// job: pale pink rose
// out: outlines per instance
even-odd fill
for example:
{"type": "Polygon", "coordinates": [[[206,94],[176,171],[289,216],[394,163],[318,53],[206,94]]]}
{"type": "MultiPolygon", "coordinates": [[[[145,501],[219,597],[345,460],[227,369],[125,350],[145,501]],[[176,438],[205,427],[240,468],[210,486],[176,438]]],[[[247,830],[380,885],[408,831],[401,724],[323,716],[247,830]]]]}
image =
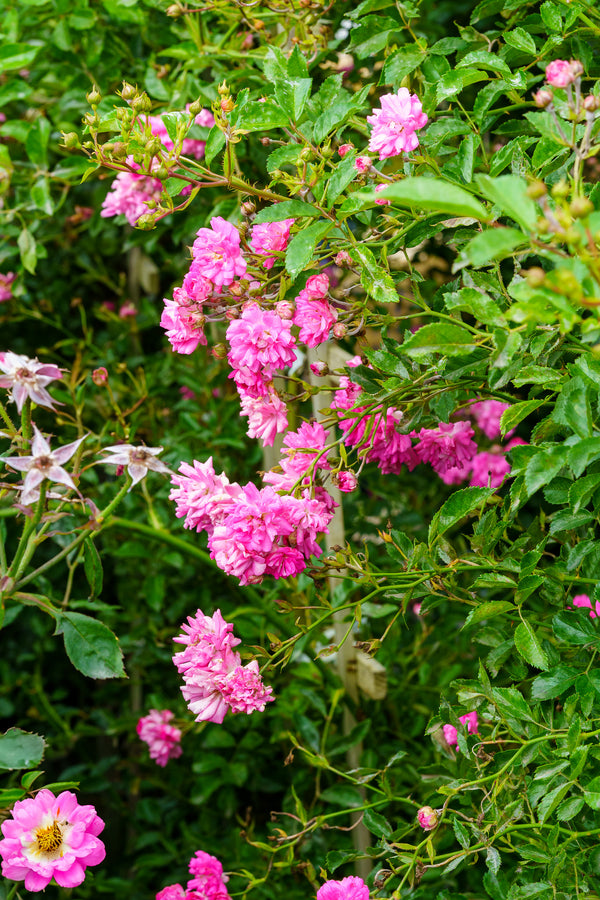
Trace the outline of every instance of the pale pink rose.
{"type": "Polygon", "coordinates": [[[240,235],[235,226],[221,217],[212,217],[211,222],[211,228],[201,228],[197,233],[192,249],[194,263],[199,267],[203,276],[219,287],[232,284],[236,276],[241,277],[246,273],[247,265],[241,253],[240,246],[240,235]]]}
{"type": "Polygon", "coordinates": [[[329,290],[329,277],[325,271],[308,278],[304,289],[308,298],[313,299],[323,299],[326,297],[329,290]]]}
{"type": "Polygon", "coordinates": [[[78,887],[84,880],[86,867],[100,864],[105,859],[105,846],[98,836],[104,828],[104,823],[91,805],[79,805],[75,794],[66,790],[56,797],[49,789],[42,789],[36,793],[35,797],[16,802],[9,817],[2,824],[1,828],[4,838],[0,842],[0,854],[2,858],[2,873],[5,878],[16,881],[24,880],[25,890],[35,892],[45,889],[53,878],[58,885],[65,888],[78,887]]]}
{"type": "Polygon", "coordinates": [[[373,115],[367,117],[367,121],[372,128],[372,132],[368,147],[370,151],[379,153],[380,160],[398,155],[403,152],[416,149],[419,143],[416,132],[427,124],[427,115],[423,113],[421,103],[417,96],[409,93],[408,89],[403,87],[395,94],[388,94],[380,97],[381,109],[373,111],[373,115]]]}
{"type": "Polygon", "coordinates": [[[563,60],[555,60],[546,67],[545,73],[547,82],[552,86],[558,88],[564,88],[568,85],[574,82],[576,76],[574,75],[570,62],[563,60]]]}
{"type": "Polygon", "coordinates": [[[63,379],[63,373],[56,365],[47,363],[8,351],[0,352],[0,387],[10,390],[18,412],[20,413],[27,398],[37,405],[54,410],[54,404],[58,402],[51,397],[46,388],[53,380],[63,379]]]}
{"type": "Polygon", "coordinates": [[[372,161],[370,157],[363,155],[356,158],[354,165],[355,170],[361,174],[368,172],[372,167],[372,161]]]}

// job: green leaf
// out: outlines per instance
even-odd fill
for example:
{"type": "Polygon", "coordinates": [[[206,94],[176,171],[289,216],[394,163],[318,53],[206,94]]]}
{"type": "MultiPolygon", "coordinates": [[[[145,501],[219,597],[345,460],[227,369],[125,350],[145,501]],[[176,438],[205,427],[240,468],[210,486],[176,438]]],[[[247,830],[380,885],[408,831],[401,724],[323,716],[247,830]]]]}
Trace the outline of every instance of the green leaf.
{"type": "Polygon", "coordinates": [[[582,506],[585,507],[588,503],[600,485],[600,473],[596,473],[579,479],[573,484],[569,490],[568,501],[573,513],[577,513],[582,506]]]}
{"type": "Polygon", "coordinates": [[[341,784],[337,784],[326,789],[320,794],[320,798],[323,802],[330,803],[343,808],[350,808],[364,805],[364,800],[359,789],[350,785],[341,784]]]}
{"type": "Polygon", "coordinates": [[[426,57],[426,52],[418,44],[412,44],[403,46],[388,56],[384,65],[380,81],[380,84],[391,84],[395,91],[399,89],[402,81],[405,77],[416,69],[426,57]]]}
{"type": "Polygon", "coordinates": [[[515,687],[508,687],[504,688],[492,688],[491,691],[492,698],[501,714],[519,721],[535,721],[532,716],[531,711],[526,701],[520,692],[515,687]]]}
{"type": "Polygon", "coordinates": [[[476,267],[483,266],[495,260],[505,259],[516,248],[528,243],[528,239],[525,234],[515,229],[509,228],[499,228],[486,230],[476,235],[463,249],[461,253],[461,266],[470,263],[476,267]]]}
{"type": "Polygon", "coordinates": [[[563,382],[566,376],[560,372],[546,366],[529,365],[531,366],[525,366],[519,370],[518,374],[511,379],[513,384],[517,387],[521,387],[525,384],[541,384],[550,389],[555,389],[563,382]]]}
{"type": "Polygon", "coordinates": [[[529,55],[534,56],[537,54],[537,48],[534,40],[528,32],[522,27],[517,27],[511,31],[503,33],[503,39],[508,45],[529,55]]]}
{"type": "Polygon", "coordinates": [[[477,68],[470,69],[454,69],[442,75],[437,84],[436,93],[436,104],[438,105],[444,101],[459,94],[464,88],[472,84],[482,81],[487,81],[489,77],[486,73],[481,71],[477,68]]]}
{"type": "Polygon", "coordinates": [[[486,855],[486,865],[489,871],[496,875],[500,869],[501,865],[501,856],[498,850],[493,847],[488,847],[486,855]]]}
{"type": "Polygon", "coordinates": [[[474,608],[469,614],[463,626],[463,629],[500,614],[509,610],[515,611],[515,605],[509,601],[486,601],[474,608]]]}
{"type": "Polygon", "coordinates": [[[373,834],[381,838],[391,838],[394,830],[385,817],[372,809],[368,809],[364,811],[363,822],[366,828],[373,834]]]}
{"type": "Polygon", "coordinates": [[[458,291],[445,293],[443,298],[445,306],[449,311],[458,310],[466,311],[482,324],[497,326],[506,325],[506,320],[498,304],[486,294],[472,288],[463,288],[458,291]]]}
{"type": "Polygon", "coordinates": [[[576,478],[579,478],[589,464],[600,458],[600,437],[592,437],[581,440],[569,449],[568,458],[568,462],[576,478]]]}
{"type": "Polygon", "coordinates": [[[32,124],[26,139],[25,148],[30,161],[37,166],[47,168],[47,150],[51,128],[49,121],[43,116],[39,116],[32,124]]]}
{"type": "Polygon", "coordinates": [[[356,152],[353,150],[347,152],[342,161],[336,167],[327,184],[326,195],[329,209],[335,201],[343,192],[356,176],[354,165],[356,157],[356,152]]]}
{"type": "Polygon", "coordinates": [[[556,4],[549,0],[545,0],[540,7],[540,12],[542,20],[548,31],[560,35],[563,30],[563,22],[561,14],[556,4]]]}
{"type": "Polygon", "coordinates": [[[428,539],[430,544],[450,528],[479,507],[484,505],[487,498],[494,494],[494,489],[485,487],[469,487],[454,492],[450,497],[435,514],[430,525],[428,539]]]}
{"type": "Polygon", "coordinates": [[[452,826],[457,840],[463,849],[468,849],[470,845],[470,837],[469,832],[463,823],[456,818],[452,819],[452,826]]]}
{"type": "Polygon", "coordinates": [[[83,614],[70,612],[56,614],[56,627],[55,634],[63,634],[66,653],[74,666],[86,676],[97,679],[120,677],[125,675],[122,659],[122,653],[117,638],[107,626],[97,620],[83,614]]]}
{"type": "Polygon", "coordinates": [[[273,222],[279,222],[288,218],[315,217],[320,215],[319,211],[309,204],[299,200],[285,200],[280,203],[275,203],[272,205],[264,208],[258,212],[254,220],[254,224],[259,224],[273,222]]]}
{"type": "Polygon", "coordinates": [[[33,770],[35,771],[30,771],[24,774],[21,779],[21,785],[25,790],[29,790],[32,784],[44,773],[40,770],[33,770]]]}
{"type": "Polygon", "coordinates": [[[217,154],[224,148],[226,140],[225,135],[217,126],[213,126],[210,131],[206,142],[205,151],[205,159],[207,166],[210,166],[217,154]]]}
{"type": "Polygon", "coordinates": [[[287,62],[287,74],[292,78],[304,78],[308,77],[308,62],[296,44],[287,62]]]}
{"type": "Polygon", "coordinates": [[[585,803],[584,799],[580,797],[571,797],[561,803],[557,810],[557,817],[559,821],[564,822],[569,821],[579,814],[583,808],[585,803]]]}
{"type": "Polygon", "coordinates": [[[22,263],[25,269],[32,274],[35,274],[37,259],[37,251],[35,238],[26,227],[20,233],[17,241],[20,253],[22,263]]]}
{"type": "MultiPolygon", "coordinates": [[[[351,115],[362,108],[370,88],[368,84],[355,94],[351,95],[339,87],[337,76],[333,76],[337,89],[332,99],[326,98],[323,106],[323,110],[317,117],[313,126],[313,140],[319,144],[331,130],[340,128],[351,115]]],[[[319,94],[321,100],[321,92],[331,84],[330,79],[326,79],[319,94]]]]}
{"type": "Polygon", "coordinates": [[[571,785],[567,783],[559,786],[555,788],[548,793],[544,795],[537,808],[537,812],[540,823],[544,824],[566,794],[570,789],[571,785]]]}
{"type": "Polygon", "coordinates": [[[528,622],[521,622],[516,628],[514,637],[516,649],[525,660],[529,664],[539,669],[546,670],[549,664],[547,655],[543,649],[535,632],[528,622]]]}
{"type": "Polygon", "coordinates": [[[318,221],[304,228],[291,239],[286,251],[286,268],[293,281],[300,272],[304,270],[312,259],[317,244],[332,227],[332,223],[328,221],[318,221]]]}
{"type": "Polygon", "coordinates": [[[350,249],[350,256],[359,264],[361,269],[360,273],[361,283],[368,295],[372,297],[377,303],[394,303],[398,301],[398,294],[392,278],[382,265],[378,264],[371,250],[366,247],[355,246],[350,249]]]}
{"type": "Polygon", "coordinates": [[[549,483],[567,463],[568,455],[568,448],[562,444],[551,448],[537,452],[529,461],[525,473],[525,480],[526,498],[530,497],[541,487],[549,483]]]}
{"type": "Polygon", "coordinates": [[[0,736],[0,770],[11,770],[37,767],[43,758],[45,743],[44,738],[37,734],[29,733],[17,728],[11,728],[5,733],[0,736]]]}
{"type": "Polygon", "coordinates": [[[511,78],[512,73],[510,68],[504,60],[496,54],[492,54],[487,50],[476,50],[466,54],[457,64],[456,68],[459,70],[463,68],[472,67],[474,66],[492,70],[511,78]]]}
{"type": "Polygon", "coordinates": [[[476,347],[474,334],[458,325],[443,322],[443,323],[424,325],[401,344],[402,353],[412,357],[419,358],[434,353],[440,353],[446,356],[463,356],[472,352],[476,347]]]}
{"type": "Polygon", "coordinates": [[[589,617],[589,613],[585,610],[571,609],[557,614],[553,619],[553,631],[558,640],[573,646],[580,646],[598,643],[599,632],[594,620],[589,617]]]}
{"type": "Polygon", "coordinates": [[[41,46],[33,47],[26,43],[5,43],[0,49],[0,73],[29,68],[33,62],[41,46]]]}
{"type": "Polygon", "coordinates": [[[558,398],[552,417],[555,422],[568,426],[581,438],[589,438],[592,434],[593,426],[589,394],[589,385],[580,377],[576,377],[565,383],[558,398]]]}
{"type": "Polygon", "coordinates": [[[501,432],[503,436],[514,428],[529,415],[540,408],[540,403],[539,399],[534,399],[520,402],[512,405],[502,414],[500,422],[501,432]]]}
{"type": "Polygon", "coordinates": [[[372,199],[381,199],[386,198],[392,200],[401,206],[406,206],[430,210],[441,213],[446,213],[452,216],[465,216],[487,221],[488,213],[480,202],[468,192],[462,188],[441,178],[416,176],[406,178],[390,185],[383,191],[377,194],[372,193],[372,199]]]}
{"type": "Polygon", "coordinates": [[[337,869],[344,864],[355,860],[360,857],[363,857],[363,851],[353,851],[335,850],[327,853],[326,864],[328,871],[333,875],[337,869]]]}
{"type": "Polygon", "coordinates": [[[533,231],[536,226],[538,214],[534,201],[526,195],[527,183],[524,178],[514,175],[505,175],[494,178],[483,174],[478,174],[475,179],[485,197],[489,199],[500,208],[502,212],[510,217],[526,231],[533,231]]]}
{"type": "Polygon", "coordinates": [[[571,667],[561,665],[534,679],[532,685],[531,694],[532,700],[542,700],[553,699],[561,695],[573,685],[579,673],[578,670],[571,667]]]}
{"type": "Polygon", "coordinates": [[[87,538],[84,542],[83,546],[84,560],[84,568],[87,580],[90,586],[90,592],[89,599],[94,599],[99,596],[102,590],[103,578],[103,568],[98,551],[92,538],[87,538]]]}
{"type": "Polygon", "coordinates": [[[285,126],[289,124],[287,115],[281,107],[268,99],[266,102],[248,101],[232,112],[232,125],[237,129],[247,132],[266,131],[285,126]]]}
{"type": "Polygon", "coordinates": [[[311,91],[312,79],[302,77],[300,78],[290,78],[276,82],[275,87],[275,96],[277,101],[290,120],[297,122],[301,116],[311,91]]]}

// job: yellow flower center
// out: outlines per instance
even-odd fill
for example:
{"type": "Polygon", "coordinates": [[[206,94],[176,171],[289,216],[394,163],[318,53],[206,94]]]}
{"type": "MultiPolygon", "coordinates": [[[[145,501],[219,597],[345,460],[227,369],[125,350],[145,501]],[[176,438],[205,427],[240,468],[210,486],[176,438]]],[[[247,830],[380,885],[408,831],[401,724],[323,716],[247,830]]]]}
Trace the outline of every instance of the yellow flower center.
{"type": "Polygon", "coordinates": [[[40,828],[36,829],[35,833],[37,840],[37,847],[40,852],[50,853],[59,850],[62,844],[63,837],[61,829],[57,821],[54,821],[52,824],[44,828],[40,828]]]}

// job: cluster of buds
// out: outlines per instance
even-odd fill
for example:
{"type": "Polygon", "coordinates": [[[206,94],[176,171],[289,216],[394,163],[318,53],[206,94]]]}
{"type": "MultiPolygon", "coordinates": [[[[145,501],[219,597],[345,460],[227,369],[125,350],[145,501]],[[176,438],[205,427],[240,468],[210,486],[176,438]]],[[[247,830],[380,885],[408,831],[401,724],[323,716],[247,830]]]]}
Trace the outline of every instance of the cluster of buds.
{"type": "MultiPolygon", "coordinates": [[[[532,199],[538,202],[542,210],[543,215],[537,220],[537,228],[540,233],[545,234],[549,233],[557,235],[561,241],[576,247],[584,241],[584,233],[576,224],[577,220],[582,220],[585,225],[590,216],[594,211],[594,205],[590,199],[579,194],[572,195],[572,189],[565,179],[560,179],[549,191],[543,181],[534,181],[528,187],[526,193],[532,199]]],[[[581,147],[576,147],[576,158],[581,159],[581,147]]],[[[594,239],[597,244],[600,235],[594,235],[594,239]]]]}

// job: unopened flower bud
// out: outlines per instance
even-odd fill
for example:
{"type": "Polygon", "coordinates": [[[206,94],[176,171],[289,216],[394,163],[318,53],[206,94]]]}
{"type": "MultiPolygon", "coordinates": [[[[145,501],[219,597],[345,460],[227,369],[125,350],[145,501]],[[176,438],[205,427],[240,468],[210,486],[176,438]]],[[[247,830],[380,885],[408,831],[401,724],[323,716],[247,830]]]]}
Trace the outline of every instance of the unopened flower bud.
{"type": "Polygon", "coordinates": [[[549,231],[550,227],[548,220],[543,217],[539,217],[536,223],[536,227],[539,234],[545,234],[549,231]]]}
{"type": "Polygon", "coordinates": [[[368,172],[372,167],[372,162],[369,156],[358,156],[354,163],[354,167],[358,172],[362,174],[368,172]]]}
{"type": "Polygon", "coordinates": [[[304,161],[309,161],[313,159],[313,153],[312,148],[306,147],[300,152],[299,158],[304,161]]]}
{"type": "Polygon", "coordinates": [[[220,107],[222,112],[226,113],[230,112],[235,108],[235,104],[232,98],[230,96],[226,97],[223,97],[220,102],[220,107]]]}
{"type": "Polygon", "coordinates": [[[420,808],[417,815],[418,824],[426,831],[430,831],[434,829],[438,823],[439,819],[438,812],[429,806],[425,806],[420,808]]]}
{"type": "Polygon", "coordinates": [[[275,307],[276,312],[282,319],[286,320],[290,320],[293,318],[295,310],[295,305],[293,302],[286,300],[278,301],[275,307]]]}
{"type": "Polygon", "coordinates": [[[584,68],[582,64],[579,60],[571,60],[569,64],[572,76],[576,78],[580,76],[584,73],[584,68]]]}
{"type": "Polygon", "coordinates": [[[86,94],[86,99],[90,105],[95,106],[99,103],[102,97],[96,85],[94,85],[91,91],[86,94]]]}
{"type": "Polygon", "coordinates": [[[349,143],[344,143],[346,144],[342,144],[338,149],[338,152],[339,156],[343,158],[349,151],[353,149],[353,144],[349,143]]]}
{"type": "Polygon", "coordinates": [[[229,96],[230,91],[227,84],[224,80],[224,82],[218,86],[218,93],[220,97],[229,96]]]}
{"type": "Polygon", "coordinates": [[[241,211],[242,215],[247,217],[253,215],[256,211],[256,204],[252,201],[248,200],[241,203],[241,211]]]}
{"type": "Polygon", "coordinates": [[[163,146],[161,140],[157,136],[152,136],[146,141],[145,146],[147,152],[153,156],[161,152],[163,146]]]}
{"type": "Polygon", "coordinates": [[[211,352],[214,358],[219,359],[224,359],[227,355],[227,348],[225,344],[220,343],[213,346],[211,352]]]}
{"type": "Polygon", "coordinates": [[[546,274],[541,267],[532,267],[525,273],[528,284],[532,287],[541,287],[544,283],[546,274]]]}
{"type": "Polygon", "coordinates": [[[104,367],[100,367],[92,371],[92,378],[94,385],[101,386],[108,381],[108,370],[104,367]]]}
{"type": "Polygon", "coordinates": [[[341,339],[346,336],[347,332],[347,328],[345,324],[340,322],[336,322],[333,327],[333,336],[337,339],[341,339]]]}
{"type": "Polygon", "coordinates": [[[358,487],[358,480],[354,472],[347,470],[341,470],[335,477],[335,481],[342,492],[346,493],[353,492],[358,487]]]}
{"type": "Polygon", "coordinates": [[[554,185],[551,190],[551,194],[553,198],[558,199],[562,199],[566,198],[569,194],[570,189],[568,183],[563,179],[562,179],[554,185]]]}
{"type": "Polygon", "coordinates": [[[166,15],[173,18],[177,18],[183,15],[183,11],[181,7],[177,4],[173,4],[168,7],[166,11],[166,15]]]}
{"type": "Polygon", "coordinates": [[[144,91],[132,100],[131,105],[134,110],[139,113],[149,113],[152,109],[152,102],[149,97],[144,91]]]}
{"type": "Polygon", "coordinates": [[[154,226],[155,222],[155,218],[153,214],[147,213],[140,216],[135,224],[135,227],[141,230],[151,230],[154,226]]]}
{"type": "Polygon", "coordinates": [[[81,147],[81,143],[79,137],[75,132],[65,133],[63,131],[62,135],[62,144],[65,148],[70,149],[78,149],[81,147]]]}
{"type": "Polygon", "coordinates": [[[112,149],[112,156],[116,159],[122,159],[126,157],[127,153],[127,145],[123,142],[115,142],[112,149]]]}
{"type": "Polygon", "coordinates": [[[593,94],[590,94],[585,97],[583,101],[583,105],[584,109],[588,112],[593,112],[597,111],[600,107],[600,97],[593,94]]]}
{"type": "Polygon", "coordinates": [[[564,240],[571,245],[577,245],[581,243],[583,239],[581,232],[576,228],[570,227],[572,228],[567,229],[564,236],[564,240]]]}
{"type": "Polygon", "coordinates": [[[541,181],[537,180],[528,185],[526,190],[526,194],[532,199],[538,199],[546,195],[547,191],[546,185],[541,181]]]}
{"type": "Polygon", "coordinates": [[[241,46],[241,50],[248,50],[252,48],[254,43],[254,37],[249,31],[244,37],[241,46]]]}
{"type": "Polygon", "coordinates": [[[196,116],[203,110],[204,106],[202,101],[199,97],[198,99],[192,102],[189,106],[189,110],[188,110],[191,115],[196,116]]]}
{"type": "Polygon", "coordinates": [[[124,100],[128,101],[133,99],[137,94],[137,88],[127,82],[123,82],[123,85],[121,90],[120,95],[124,100]]]}
{"type": "Polygon", "coordinates": [[[259,19],[258,19],[254,21],[254,25],[255,29],[260,31],[260,30],[264,29],[265,26],[263,21],[259,19]]]}
{"type": "Polygon", "coordinates": [[[234,296],[238,297],[242,296],[244,292],[243,288],[239,282],[233,282],[228,288],[230,294],[234,296]]]}
{"type": "Polygon", "coordinates": [[[326,362],[318,360],[310,364],[310,369],[313,374],[317,377],[321,377],[327,375],[329,372],[329,368],[326,362]]]}
{"type": "Polygon", "coordinates": [[[265,136],[263,136],[260,140],[261,144],[264,146],[269,146],[271,143],[271,139],[265,136]]]}
{"type": "Polygon", "coordinates": [[[545,89],[541,89],[533,95],[533,99],[536,106],[540,108],[546,108],[552,103],[553,99],[553,93],[545,89]]]}
{"type": "Polygon", "coordinates": [[[573,218],[587,218],[594,210],[594,204],[586,197],[575,197],[569,206],[569,210],[573,218]]]}

